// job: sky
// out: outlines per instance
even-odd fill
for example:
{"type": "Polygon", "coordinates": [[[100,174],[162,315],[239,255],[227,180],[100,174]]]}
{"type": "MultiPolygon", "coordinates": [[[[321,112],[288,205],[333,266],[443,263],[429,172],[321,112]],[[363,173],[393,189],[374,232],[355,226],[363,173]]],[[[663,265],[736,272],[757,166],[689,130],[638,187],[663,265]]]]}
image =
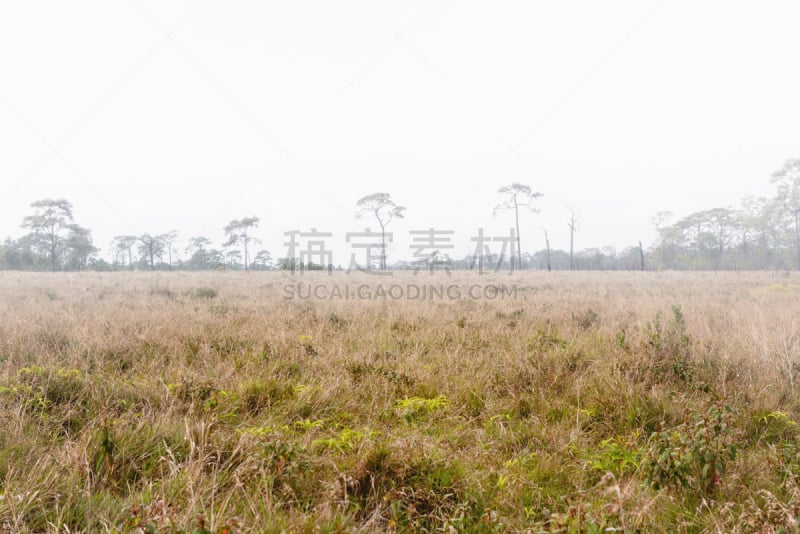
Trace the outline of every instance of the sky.
{"type": "Polygon", "coordinates": [[[454,230],[453,256],[469,255],[478,227],[494,237],[506,234],[514,221],[511,213],[492,214],[501,186],[521,181],[544,195],[537,203],[540,212],[520,215],[523,251],[544,248],[543,228],[548,230],[553,248],[569,247],[569,207],[581,214],[575,247],[624,247],[653,239],[652,214],[668,209],[680,216],[711,207],[736,207],[745,195],[771,195],[770,175],[788,158],[800,157],[800,3],[792,1],[533,1],[409,0],[401,1],[111,0],[7,0],[0,3],[0,236],[21,236],[20,222],[35,199],[65,197],[73,203],[77,222],[92,229],[95,243],[106,251],[114,235],[179,231],[183,239],[202,234],[221,243],[223,225],[251,214],[262,218],[257,235],[275,258],[286,254],[284,231],[330,231],[335,264],[345,263],[350,253],[344,233],[377,227],[374,221],[354,217],[358,198],[383,191],[407,209],[405,219],[392,222],[394,259],[411,256],[409,230],[454,230]]]}

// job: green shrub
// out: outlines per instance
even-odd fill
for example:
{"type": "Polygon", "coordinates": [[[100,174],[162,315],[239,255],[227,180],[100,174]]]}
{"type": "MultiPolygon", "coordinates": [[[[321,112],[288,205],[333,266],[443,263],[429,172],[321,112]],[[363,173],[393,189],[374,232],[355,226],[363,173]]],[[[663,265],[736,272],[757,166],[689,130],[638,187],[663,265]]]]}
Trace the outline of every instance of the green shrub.
{"type": "Polygon", "coordinates": [[[655,433],[651,436],[649,446],[642,468],[646,483],[656,489],[673,486],[690,488],[701,493],[707,493],[716,489],[722,484],[722,477],[725,473],[728,462],[736,457],[737,449],[734,430],[730,426],[732,410],[726,406],[720,407],[712,406],[691,424],[685,423],[675,428],[655,433]]]}

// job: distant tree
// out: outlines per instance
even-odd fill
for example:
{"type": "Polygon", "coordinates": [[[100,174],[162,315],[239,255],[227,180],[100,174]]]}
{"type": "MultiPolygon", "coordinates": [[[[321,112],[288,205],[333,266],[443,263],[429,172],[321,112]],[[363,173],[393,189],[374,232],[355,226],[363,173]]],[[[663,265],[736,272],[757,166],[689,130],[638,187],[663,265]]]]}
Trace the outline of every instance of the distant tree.
{"type": "Polygon", "coordinates": [[[693,213],[681,219],[671,226],[662,228],[660,233],[669,239],[677,253],[674,259],[676,267],[685,269],[708,268],[719,269],[727,267],[737,267],[736,257],[733,253],[735,249],[732,245],[742,232],[740,215],[734,210],[727,208],[716,208],[693,213]]]}
{"type": "Polygon", "coordinates": [[[768,269],[772,266],[774,257],[773,248],[777,246],[779,242],[781,212],[784,208],[781,200],[762,197],[755,198],[747,196],[742,203],[743,208],[740,215],[740,222],[754,237],[758,244],[755,263],[756,268],[768,269]]]}
{"type": "Polygon", "coordinates": [[[546,227],[544,230],[544,234],[546,246],[546,264],[548,272],[552,271],[551,253],[548,233],[546,227]]]}
{"type": "Polygon", "coordinates": [[[645,270],[643,267],[643,263],[645,256],[645,252],[642,246],[637,245],[625,247],[616,257],[613,268],[619,270],[645,270]]]}
{"type": "Polygon", "coordinates": [[[94,256],[90,260],[87,269],[94,271],[103,272],[107,272],[115,270],[113,265],[109,264],[105,259],[94,256]]]}
{"type": "Polygon", "coordinates": [[[532,191],[531,187],[527,185],[515,182],[510,185],[499,188],[498,193],[505,196],[505,200],[496,206],[493,211],[493,215],[496,215],[499,211],[514,210],[517,247],[517,267],[521,269],[522,265],[521,237],[520,232],[519,212],[521,208],[536,213],[540,211],[533,206],[534,201],[543,196],[542,193],[532,191]]]}
{"type": "Polygon", "coordinates": [[[293,273],[300,268],[299,261],[295,258],[280,258],[278,262],[278,268],[281,270],[285,270],[293,272],[293,273]]]}
{"type": "Polygon", "coordinates": [[[380,270],[386,270],[387,266],[386,239],[386,228],[391,221],[396,218],[404,218],[404,212],[406,208],[398,205],[391,199],[391,195],[387,193],[375,193],[370,195],[363,197],[357,201],[357,206],[358,210],[356,214],[359,218],[368,215],[374,216],[380,226],[381,236],[381,241],[380,248],[381,252],[380,261],[380,270]]]}
{"type": "Polygon", "coordinates": [[[663,267],[666,267],[668,262],[668,255],[672,245],[668,238],[671,235],[664,228],[668,228],[667,224],[674,216],[673,212],[669,211],[659,211],[651,219],[651,224],[655,229],[658,237],[655,246],[660,251],[660,262],[663,267]]]}
{"type": "Polygon", "coordinates": [[[261,241],[249,235],[250,230],[259,226],[260,220],[257,216],[252,216],[238,220],[234,220],[224,227],[224,231],[228,239],[224,244],[225,247],[238,245],[242,245],[244,254],[243,258],[245,271],[249,271],[249,260],[248,247],[251,242],[258,243],[261,241]]]}
{"type": "Polygon", "coordinates": [[[224,268],[225,264],[225,256],[223,252],[216,249],[211,249],[207,251],[207,261],[210,266],[215,269],[224,268]]]}
{"type": "Polygon", "coordinates": [[[573,207],[569,207],[570,217],[568,221],[568,226],[570,230],[570,248],[569,255],[570,259],[569,263],[571,271],[574,267],[574,235],[580,228],[580,219],[577,213],[573,207]]]}
{"type": "Polygon", "coordinates": [[[198,236],[199,237],[194,237],[189,240],[189,243],[185,250],[186,253],[192,256],[199,252],[208,250],[207,249],[213,243],[210,239],[206,237],[198,236]]]}
{"type": "Polygon", "coordinates": [[[640,260],[640,269],[641,271],[645,271],[645,255],[643,245],[641,239],[638,243],[638,248],[640,260]]]}
{"type": "Polygon", "coordinates": [[[91,231],[74,223],[69,226],[69,232],[65,240],[65,247],[67,251],[67,263],[72,269],[84,270],[88,268],[90,259],[100,250],[92,244],[91,231]]]}
{"type": "Polygon", "coordinates": [[[173,252],[175,252],[174,245],[176,241],[179,234],[176,230],[172,230],[162,235],[161,238],[164,245],[164,250],[167,254],[169,267],[171,270],[173,266],[173,252]]]}
{"type": "Polygon", "coordinates": [[[112,264],[115,270],[121,265],[123,268],[125,265],[125,254],[123,249],[117,248],[116,243],[112,238],[112,240],[109,247],[109,251],[112,259],[112,264]]]}
{"type": "Polygon", "coordinates": [[[726,248],[731,245],[735,237],[738,227],[738,217],[734,210],[727,208],[715,208],[705,212],[707,219],[707,225],[714,236],[714,240],[717,250],[717,269],[722,268],[726,248]]]}
{"type": "Polygon", "coordinates": [[[145,261],[148,265],[150,270],[155,270],[155,258],[164,251],[165,246],[164,237],[163,235],[153,235],[146,233],[137,237],[139,244],[139,251],[145,261]]]}
{"type": "Polygon", "coordinates": [[[0,270],[13,269],[12,265],[13,263],[13,249],[15,244],[13,240],[8,236],[5,241],[0,245],[0,270]]]}
{"type": "Polygon", "coordinates": [[[272,258],[270,252],[267,250],[260,250],[256,255],[253,260],[253,265],[259,265],[262,269],[266,269],[270,267],[272,263],[272,258]]]}
{"type": "Polygon", "coordinates": [[[40,251],[48,257],[51,271],[57,271],[58,261],[62,253],[66,236],[70,226],[73,222],[72,204],[64,199],[46,199],[34,202],[30,205],[36,212],[32,215],[26,216],[23,221],[22,227],[30,230],[29,239],[34,248],[40,251]]]}
{"type": "Polygon", "coordinates": [[[189,257],[187,264],[189,268],[197,270],[207,269],[213,267],[213,263],[210,256],[210,251],[212,242],[209,238],[201,236],[190,238],[187,246],[184,251],[189,257]]]}
{"type": "Polygon", "coordinates": [[[227,267],[232,269],[236,267],[241,264],[242,258],[242,252],[236,249],[232,249],[225,252],[224,256],[225,258],[225,263],[227,267]]]}
{"type": "Polygon", "coordinates": [[[0,264],[3,269],[28,270],[35,268],[37,263],[37,256],[29,241],[29,236],[25,236],[16,241],[8,237],[0,248],[0,264]]]}
{"type": "MultiPolygon", "coordinates": [[[[137,236],[125,235],[121,235],[113,238],[112,242],[112,246],[118,253],[123,255],[127,254],[129,268],[133,270],[133,247],[137,244],[138,240],[137,236]]],[[[124,259],[123,261],[123,267],[124,265],[124,259]]]]}
{"type": "Polygon", "coordinates": [[[677,227],[690,237],[694,248],[701,258],[705,256],[711,258],[711,263],[714,269],[722,269],[725,250],[734,237],[736,225],[736,218],[732,210],[725,208],[716,208],[693,213],[676,223],[677,227]]]}
{"type": "Polygon", "coordinates": [[[791,159],[786,161],[783,168],[775,172],[772,177],[772,182],[777,184],[778,192],[778,197],[793,227],[795,253],[797,269],[800,270],[800,159],[791,159]]]}

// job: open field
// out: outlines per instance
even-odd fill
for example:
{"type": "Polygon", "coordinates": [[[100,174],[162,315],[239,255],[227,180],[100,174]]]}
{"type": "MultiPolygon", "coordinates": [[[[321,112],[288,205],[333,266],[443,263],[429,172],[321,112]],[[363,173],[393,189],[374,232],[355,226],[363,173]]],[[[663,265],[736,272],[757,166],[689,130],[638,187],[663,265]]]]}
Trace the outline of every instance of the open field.
{"type": "MultiPolygon", "coordinates": [[[[420,531],[513,532],[688,531],[796,531],[800,507],[800,401],[800,277],[766,274],[632,273],[526,273],[510,276],[436,275],[436,283],[517,285],[516,298],[384,300],[286,299],[285,283],[376,283],[376,276],[207,273],[26,274],[7,272],[0,277],[0,523],[8,531],[58,531],[259,532],[420,531]]],[[[394,274],[390,283],[431,283],[431,277],[394,274]]]]}

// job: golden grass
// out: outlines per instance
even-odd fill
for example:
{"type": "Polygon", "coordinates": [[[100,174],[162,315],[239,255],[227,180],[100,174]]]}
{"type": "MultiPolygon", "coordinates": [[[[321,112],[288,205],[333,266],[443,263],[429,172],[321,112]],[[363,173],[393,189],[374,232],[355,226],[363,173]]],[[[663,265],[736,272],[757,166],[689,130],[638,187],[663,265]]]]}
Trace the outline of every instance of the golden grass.
{"type": "Polygon", "coordinates": [[[794,531],[800,515],[798,421],[800,417],[800,304],[792,278],[758,273],[522,273],[506,276],[396,274],[390,278],[338,274],[210,273],[27,274],[8,272],[0,277],[0,526],[9,531],[276,532],[403,531],[526,532],[604,531],[608,528],[663,532],[794,531]],[[285,284],[403,284],[516,285],[516,298],[471,300],[286,300],[285,284]]]}

